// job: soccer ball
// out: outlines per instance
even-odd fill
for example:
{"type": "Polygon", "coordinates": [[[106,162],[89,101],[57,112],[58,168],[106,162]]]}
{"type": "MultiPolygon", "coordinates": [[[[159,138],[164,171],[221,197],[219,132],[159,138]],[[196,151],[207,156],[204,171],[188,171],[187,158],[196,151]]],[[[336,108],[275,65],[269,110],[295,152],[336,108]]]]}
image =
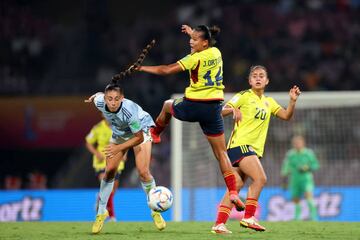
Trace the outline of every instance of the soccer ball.
{"type": "Polygon", "coordinates": [[[148,206],[153,210],[157,212],[163,212],[169,209],[172,205],[173,201],[173,197],[172,192],[167,188],[162,186],[158,186],[156,187],[151,189],[148,194],[147,199],[148,206]]]}

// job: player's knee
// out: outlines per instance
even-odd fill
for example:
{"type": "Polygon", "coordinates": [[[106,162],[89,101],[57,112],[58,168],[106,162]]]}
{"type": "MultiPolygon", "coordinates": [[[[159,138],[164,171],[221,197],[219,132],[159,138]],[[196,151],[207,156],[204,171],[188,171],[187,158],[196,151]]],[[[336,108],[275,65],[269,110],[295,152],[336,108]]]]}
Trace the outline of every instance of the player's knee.
{"type": "Polygon", "coordinates": [[[171,108],[173,101],[174,100],[166,100],[163,105],[163,109],[164,108],[166,112],[169,112],[171,108]]]}
{"type": "Polygon", "coordinates": [[[261,186],[262,186],[266,185],[267,181],[267,176],[265,175],[263,175],[259,177],[258,181],[261,186]]]}
{"type": "Polygon", "coordinates": [[[254,179],[254,183],[260,187],[261,187],[265,186],[267,182],[267,178],[266,175],[259,175],[255,178],[254,179]]]}
{"type": "Polygon", "coordinates": [[[171,106],[173,102],[173,100],[171,99],[167,99],[169,100],[164,101],[164,106],[171,106]]]}

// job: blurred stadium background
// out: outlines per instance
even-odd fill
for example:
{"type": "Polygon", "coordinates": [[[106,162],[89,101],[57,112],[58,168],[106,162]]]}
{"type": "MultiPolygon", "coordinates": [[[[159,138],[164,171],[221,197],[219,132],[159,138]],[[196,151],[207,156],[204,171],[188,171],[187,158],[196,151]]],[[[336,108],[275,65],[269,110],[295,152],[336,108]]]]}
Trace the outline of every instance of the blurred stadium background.
{"type": "MultiPolygon", "coordinates": [[[[268,68],[271,82],[267,90],[277,96],[295,84],[316,97],[322,95],[321,100],[311,100],[297,111],[293,122],[283,123],[273,119],[270,128],[267,148],[263,159],[269,182],[260,200],[262,220],[289,220],[293,210],[288,193],[280,188],[280,167],[284,152],[290,147],[290,137],[296,133],[304,134],[310,147],[318,154],[322,169],[315,173],[317,187],[315,194],[321,221],[360,221],[360,178],[358,174],[360,167],[360,64],[360,0],[285,0],[257,1],[253,0],[167,1],[138,1],[134,5],[115,0],[49,1],[2,0],[0,4],[0,130],[1,134],[0,143],[0,221],[91,221],[94,217],[94,205],[98,184],[91,167],[91,156],[84,147],[84,138],[90,128],[102,118],[94,107],[84,104],[83,100],[92,93],[102,91],[113,75],[121,70],[134,60],[144,45],[154,37],[158,43],[146,60],[148,64],[172,63],[189,53],[188,38],[180,32],[180,26],[185,23],[194,26],[199,24],[218,25],[222,30],[217,43],[223,54],[226,92],[230,93],[248,88],[246,79],[250,65],[261,64],[268,68]],[[327,105],[319,107],[319,101],[327,105]]],[[[204,138],[190,128],[179,136],[189,145],[179,147],[183,150],[184,173],[181,217],[176,219],[173,212],[166,212],[166,219],[199,220],[213,221],[215,215],[215,206],[225,187],[218,179],[218,171],[211,156],[199,160],[207,151],[207,144],[198,147],[196,138],[204,138]],[[199,207],[206,198],[212,200],[206,210],[199,207]]],[[[124,85],[126,97],[136,101],[155,118],[163,102],[174,93],[181,93],[188,83],[187,74],[164,77],[137,73],[124,85]]],[[[134,167],[133,157],[131,154],[120,180],[120,189],[115,198],[118,219],[122,221],[135,221],[150,220],[144,197],[134,167]]],[[[172,147],[170,128],[165,134],[163,143],[153,147],[152,169],[158,185],[170,186],[174,185],[174,166],[171,157],[172,147]]]]}

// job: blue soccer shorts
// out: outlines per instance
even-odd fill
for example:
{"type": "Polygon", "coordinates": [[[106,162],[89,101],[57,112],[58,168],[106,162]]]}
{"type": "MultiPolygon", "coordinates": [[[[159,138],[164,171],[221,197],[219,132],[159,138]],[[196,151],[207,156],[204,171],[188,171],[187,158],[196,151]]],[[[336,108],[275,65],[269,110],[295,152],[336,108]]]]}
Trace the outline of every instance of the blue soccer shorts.
{"type": "Polygon", "coordinates": [[[227,151],[228,155],[233,167],[238,167],[241,160],[246,157],[249,156],[253,155],[257,155],[253,148],[249,145],[241,145],[236,147],[228,149],[227,151]]]}
{"type": "Polygon", "coordinates": [[[191,101],[184,98],[180,98],[174,100],[171,111],[172,115],[176,118],[182,121],[193,122],[198,122],[204,134],[211,137],[219,136],[224,133],[224,126],[223,119],[221,114],[222,108],[222,101],[191,101]]]}

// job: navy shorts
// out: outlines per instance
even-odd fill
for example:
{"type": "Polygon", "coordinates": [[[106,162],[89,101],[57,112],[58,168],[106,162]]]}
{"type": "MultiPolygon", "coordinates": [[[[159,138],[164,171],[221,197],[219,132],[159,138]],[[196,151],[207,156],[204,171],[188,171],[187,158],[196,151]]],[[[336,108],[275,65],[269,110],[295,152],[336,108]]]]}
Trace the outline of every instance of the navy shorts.
{"type": "Polygon", "coordinates": [[[171,111],[173,116],[178,119],[182,121],[195,122],[199,122],[201,128],[204,134],[208,136],[218,136],[224,133],[224,126],[223,119],[221,114],[222,108],[222,101],[191,101],[184,98],[180,98],[174,100],[171,111]]]}
{"type": "Polygon", "coordinates": [[[253,155],[257,155],[253,148],[249,145],[240,145],[240,146],[228,149],[227,151],[228,155],[233,167],[238,167],[240,161],[245,157],[253,155]]]}

